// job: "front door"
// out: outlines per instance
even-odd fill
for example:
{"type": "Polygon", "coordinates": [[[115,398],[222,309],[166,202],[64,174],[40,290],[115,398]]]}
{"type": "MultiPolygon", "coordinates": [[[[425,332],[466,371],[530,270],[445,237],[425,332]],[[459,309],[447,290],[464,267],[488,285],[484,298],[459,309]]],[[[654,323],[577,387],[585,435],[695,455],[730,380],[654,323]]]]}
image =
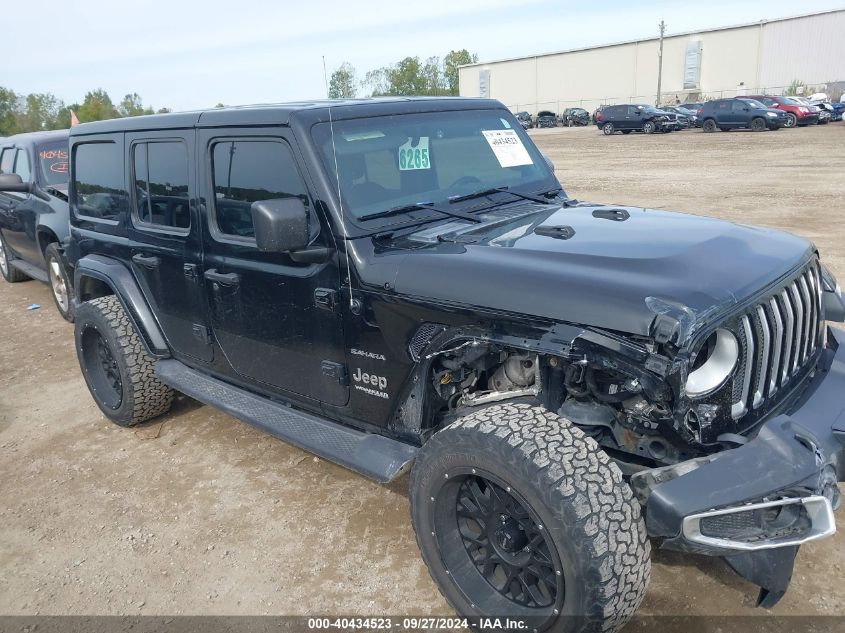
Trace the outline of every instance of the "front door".
{"type": "Polygon", "coordinates": [[[131,251],[131,268],[155,314],[175,356],[191,357],[185,360],[211,361],[213,357],[201,272],[201,227],[192,200],[196,200],[196,180],[192,160],[195,135],[193,130],[169,130],[165,132],[127,134],[125,145],[128,149],[127,166],[132,192],[132,220],[129,232],[131,251]]]}
{"type": "MultiPolygon", "coordinates": [[[[0,222],[7,245],[23,260],[43,268],[41,257],[37,242],[36,229],[37,205],[41,203],[32,194],[17,192],[1,192],[0,211],[4,216],[0,222]]],[[[32,162],[25,148],[5,149],[0,160],[3,164],[2,171],[19,175],[24,183],[31,182],[34,178],[31,167],[32,162]]]]}
{"type": "MultiPolygon", "coordinates": [[[[285,131],[274,130],[253,130],[224,135],[218,130],[201,130],[199,145],[205,154],[204,198],[207,227],[204,276],[214,337],[234,373],[242,380],[255,381],[263,388],[283,394],[289,393],[334,405],[345,405],[348,399],[344,342],[340,310],[335,305],[340,285],[338,265],[334,257],[322,263],[299,262],[288,253],[268,253],[257,250],[251,214],[251,203],[262,200],[298,197],[314,212],[313,199],[301,171],[297,166],[296,151],[285,131]]],[[[316,220],[312,232],[314,245],[333,246],[327,226],[316,220]]]]}

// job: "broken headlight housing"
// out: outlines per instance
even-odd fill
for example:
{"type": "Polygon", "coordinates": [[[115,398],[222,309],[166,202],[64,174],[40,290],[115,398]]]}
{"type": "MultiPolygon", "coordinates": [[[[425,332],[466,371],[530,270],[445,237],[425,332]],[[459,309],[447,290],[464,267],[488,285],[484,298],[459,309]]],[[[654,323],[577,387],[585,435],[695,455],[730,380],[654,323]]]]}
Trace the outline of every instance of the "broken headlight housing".
{"type": "Polygon", "coordinates": [[[704,396],[713,392],[723,385],[731,375],[737,363],[739,355],[739,344],[735,335],[730,331],[724,328],[719,328],[707,338],[696,353],[685,385],[687,395],[694,398],[704,396]]]}

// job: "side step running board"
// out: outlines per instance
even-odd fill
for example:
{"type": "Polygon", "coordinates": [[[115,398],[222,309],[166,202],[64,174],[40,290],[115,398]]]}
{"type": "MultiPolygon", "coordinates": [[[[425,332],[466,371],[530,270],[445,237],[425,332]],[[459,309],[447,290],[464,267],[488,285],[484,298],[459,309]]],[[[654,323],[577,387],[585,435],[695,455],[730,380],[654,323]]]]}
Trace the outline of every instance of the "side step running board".
{"type": "Polygon", "coordinates": [[[9,264],[22,272],[31,278],[45,283],[49,283],[49,277],[47,272],[25,261],[17,259],[10,259],[9,264]]]}
{"type": "Polygon", "coordinates": [[[294,409],[266,398],[253,394],[201,373],[176,360],[158,360],[155,365],[155,373],[162,382],[195,399],[220,409],[285,441],[382,483],[387,483],[403,472],[415,458],[418,448],[380,435],[364,433],[294,409]]]}

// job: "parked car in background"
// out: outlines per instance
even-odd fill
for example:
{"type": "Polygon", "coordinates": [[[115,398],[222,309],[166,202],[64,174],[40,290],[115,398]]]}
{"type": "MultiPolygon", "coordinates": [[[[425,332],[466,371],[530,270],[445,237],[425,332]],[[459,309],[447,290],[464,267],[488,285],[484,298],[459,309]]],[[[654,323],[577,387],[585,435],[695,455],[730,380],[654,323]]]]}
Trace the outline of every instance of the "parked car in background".
{"type": "Polygon", "coordinates": [[[526,111],[516,112],[515,117],[520,124],[524,129],[529,129],[533,127],[533,121],[531,115],[526,111]]]}
{"type": "Polygon", "coordinates": [[[698,127],[697,122],[698,122],[697,111],[688,109],[684,106],[668,106],[661,108],[664,110],[675,114],[682,128],[698,127]]]}
{"type": "Polygon", "coordinates": [[[670,120],[668,113],[663,112],[652,107],[630,104],[622,105],[606,106],[596,116],[596,126],[606,135],[611,135],[618,131],[627,134],[633,131],[639,131],[647,134],[670,131],[674,129],[676,123],[670,120]]]}
{"type": "Polygon", "coordinates": [[[549,128],[557,126],[557,117],[555,113],[550,111],[541,111],[537,113],[536,122],[536,128],[549,128]]]}
{"type": "Polygon", "coordinates": [[[650,112],[655,111],[665,116],[668,122],[662,131],[666,132],[670,132],[683,129],[684,125],[679,119],[677,114],[662,107],[658,108],[649,104],[636,104],[636,106],[644,111],[650,112]]]}
{"type": "Polygon", "coordinates": [[[809,99],[804,97],[790,97],[800,104],[808,107],[819,116],[818,123],[822,125],[831,122],[831,112],[823,106],[822,102],[814,103],[809,99]]]}
{"type": "Polygon", "coordinates": [[[0,273],[7,282],[14,283],[34,279],[50,284],[54,301],[62,317],[73,322],[74,311],[71,299],[71,277],[63,254],[62,243],[69,237],[69,225],[67,195],[68,163],[68,130],[18,134],[0,140],[0,273]]]}
{"type": "Polygon", "coordinates": [[[698,111],[698,115],[702,122],[702,128],[704,132],[725,131],[744,128],[759,132],[769,130],[777,130],[784,126],[786,121],[785,115],[774,109],[768,108],[761,102],[748,98],[727,98],[708,102],[698,111]]]}
{"type": "Polygon", "coordinates": [[[810,106],[803,105],[789,97],[768,95],[747,95],[745,98],[753,99],[763,103],[766,107],[783,111],[786,115],[786,122],[784,126],[790,128],[798,126],[804,126],[817,123],[819,119],[818,114],[813,112],[810,106]]]}
{"type": "Polygon", "coordinates": [[[590,122],[590,114],[583,108],[578,107],[576,108],[569,108],[565,109],[561,116],[561,121],[563,125],[568,127],[579,126],[587,126],[590,122]]]}

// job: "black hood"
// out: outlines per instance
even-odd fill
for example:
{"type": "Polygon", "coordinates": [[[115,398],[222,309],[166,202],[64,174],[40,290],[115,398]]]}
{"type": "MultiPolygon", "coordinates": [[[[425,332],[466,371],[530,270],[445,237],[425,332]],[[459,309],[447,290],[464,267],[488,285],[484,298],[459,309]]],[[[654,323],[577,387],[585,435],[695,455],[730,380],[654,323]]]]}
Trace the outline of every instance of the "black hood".
{"type": "Polygon", "coordinates": [[[364,266],[363,279],[381,285],[388,281],[398,294],[529,315],[647,336],[656,314],[664,310],[681,317],[683,338],[732,306],[779,279],[808,258],[814,250],[810,242],[787,233],[686,214],[630,207],[583,206],[531,213],[524,205],[522,217],[495,220],[495,211],[483,217],[491,222],[474,226],[456,222],[428,226],[373,253],[373,266],[364,266]],[[392,279],[377,279],[380,270],[395,272],[392,279]],[[387,267],[376,264],[382,257],[393,260],[387,267]]]}

